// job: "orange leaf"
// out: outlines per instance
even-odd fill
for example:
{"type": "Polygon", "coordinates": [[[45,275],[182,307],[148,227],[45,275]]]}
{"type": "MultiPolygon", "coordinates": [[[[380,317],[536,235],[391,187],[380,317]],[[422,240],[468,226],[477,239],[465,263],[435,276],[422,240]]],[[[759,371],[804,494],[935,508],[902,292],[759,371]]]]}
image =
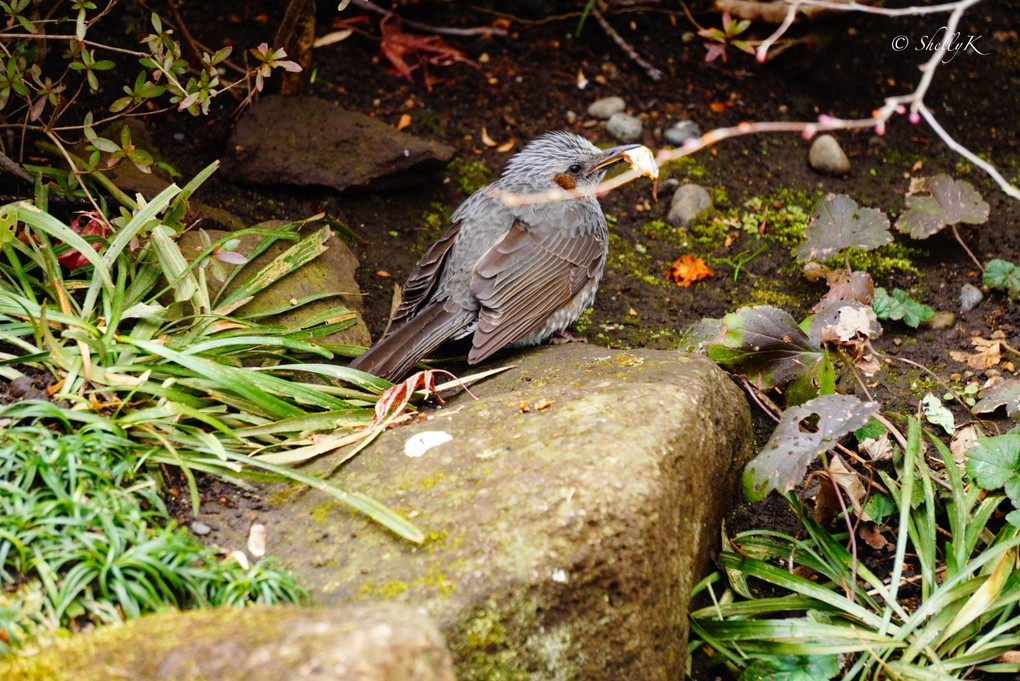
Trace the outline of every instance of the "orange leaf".
{"type": "Polygon", "coordinates": [[[400,118],[397,124],[396,129],[399,131],[404,129],[411,125],[412,119],[410,115],[404,112],[400,117],[400,118]]]}
{"type": "Polygon", "coordinates": [[[673,280],[679,287],[687,287],[696,282],[708,277],[714,276],[714,272],[707,266],[701,258],[689,254],[685,254],[676,259],[670,266],[666,272],[665,276],[669,279],[673,280]]]}

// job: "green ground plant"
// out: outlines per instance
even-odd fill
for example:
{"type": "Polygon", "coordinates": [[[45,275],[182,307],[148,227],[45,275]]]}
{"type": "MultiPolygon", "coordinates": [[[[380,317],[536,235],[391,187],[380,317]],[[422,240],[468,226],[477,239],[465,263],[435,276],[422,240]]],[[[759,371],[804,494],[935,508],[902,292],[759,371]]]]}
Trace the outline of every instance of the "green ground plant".
{"type": "MultiPolygon", "coordinates": [[[[8,380],[20,376],[15,364],[53,375],[59,388],[53,398],[115,417],[132,442],[153,450],[149,463],[179,465],[189,478],[197,470],[234,478],[243,467],[277,480],[280,475],[314,485],[407,538],[420,541],[421,533],[399,516],[369,500],[281,465],[338,449],[362,438],[353,432],[372,421],[374,403],[390,383],[328,362],[337,355],[352,355],[356,349],[324,343],[322,337],[355,323],[352,311],[334,306],[295,325],[273,324],[274,309],[245,315],[243,308],[258,291],[303,266],[325,250],[328,227],[301,235],[298,223],[275,229],[240,230],[210,245],[189,263],[174,240],[183,229],[189,196],[216,167],[211,166],[182,189],[173,185],[126,215],[109,220],[114,234],[94,245],[43,209],[45,198],[0,206],[0,224],[6,262],[0,265],[0,338],[17,350],[0,354],[8,380]],[[282,239],[296,243],[256,273],[237,266],[219,293],[212,296],[204,267],[225,245],[247,233],[261,237],[250,258],[282,239]],[[60,259],[72,253],[89,263],[66,274],[60,259]],[[333,437],[310,444],[310,433],[331,432],[333,437]]],[[[340,294],[326,291],[309,295],[286,306],[289,311],[340,294]]],[[[192,496],[197,509],[198,494],[192,481],[192,496]]]]}
{"type": "Polygon", "coordinates": [[[846,548],[847,534],[834,533],[805,513],[796,494],[786,498],[803,522],[804,538],[771,531],[748,531],[735,536],[718,559],[721,569],[702,580],[694,591],[710,603],[691,613],[692,646],[708,646],[715,654],[713,659],[742,679],[964,679],[977,672],[1018,674],[1019,663],[999,661],[1000,656],[1020,644],[1020,573],[1013,570],[1020,545],[1020,529],[995,520],[1005,495],[984,493],[960,474],[948,448],[938,438],[927,437],[944,465],[940,476],[925,464],[920,421],[911,418],[902,455],[897,461],[897,476],[881,476],[898,519],[891,576],[878,577],[846,548]]]}
{"type": "Polygon", "coordinates": [[[151,476],[145,472],[145,453],[126,437],[113,421],[86,412],[66,411],[49,402],[24,401],[6,411],[0,454],[0,576],[3,586],[0,605],[0,654],[38,634],[102,623],[106,624],[164,609],[256,603],[301,602],[307,597],[291,575],[266,559],[251,564],[242,556],[227,556],[199,543],[187,530],[178,528],[168,515],[151,476]]]}
{"type": "Polygon", "coordinates": [[[46,211],[47,192],[0,208],[0,375],[9,382],[49,376],[53,403],[22,402],[0,409],[0,467],[16,477],[0,481],[6,508],[0,521],[0,564],[5,590],[23,588],[0,604],[7,639],[19,641],[38,623],[48,630],[83,619],[102,623],[168,606],[177,607],[297,599],[301,592],[284,573],[261,564],[246,568],[219,559],[167,522],[156,492],[166,466],[182,471],[196,512],[200,499],[195,474],[210,474],[242,485],[248,479],[297,483],[315,488],[412,542],[423,542],[424,534],[400,515],[334,481],[294,467],[327,452],[346,462],[388,425],[412,394],[378,405],[390,383],[335,363],[358,349],[325,341],[325,337],[354,323],[355,314],[338,304],[284,326],[273,315],[337,297],[340,292],[320,291],[275,309],[245,312],[255,293],[300,269],[324,251],[331,230],[312,221],[239,230],[215,242],[205,238],[199,255],[187,259],[176,241],[184,229],[190,195],[216,167],[212,165],[183,188],[172,185],[150,201],[122,206],[117,217],[91,213],[69,225],[46,211]],[[69,422],[86,426],[87,442],[43,436],[44,427],[67,431],[69,422]],[[248,263],[276,243],[292,244],[256,271],[248,263]],[[256,244],[246,257],[233,250],[239,238],[256,236],[256,244]],[[209,281],[218,268],[226,278],[215,295],[209,281]],[[97,454],[67,458],[74,446],[97,454]],[[82,499],[102,502],[105,515],[83,503],[82,499]],[[64,558],[52,553],[47,542],[64,546],[64,558]],[[18,456],[37,456],[26,466],[18,456]]]}
{"type": "Polygon", "coordinates": [[[197,115],[208,113],[213,99],[227,92],[244,90],[242,105],[264,89],[264,82],[274,70],[301,71],[299,64],[286,59],[286,52],[262,44],[247,51],[251,66],[242,68],[230,60],[232,48],[228,46],[213,53],[198,51],[190,63],[172,29],[157,13],[142,11],[126,28],[139,40],[129,47],[95,41],[93,28],[102,21],[131,15],[111,12],[116,2],[100,6],[90,1],[58,2],[42,10],[29,0],[13,0],[0,5],[0,129],[14,130],[21,139],[18,154],[7,148],[0,152],[3,167],[27,180],[44,177],[69,194],[84,194],[100,210],[92,190],[81,181],[91,173],[126,161],[149,173],[154,162],[151,154],[135,145],[125,124],[108,137],[96,132],[127,118],[176,111],[197,115]],[[52,165],[20,167],[11,157],[23,155],[26,143],[45,139],[45,148],[59,159],[52,165]],[[72,152],[73,144],[84,139],[88,156],[78,159],[72,152]],[[119,80],[131,63],[139,68],[125,81],[119,80]],[[231,83],[224,74],[233,72],[238,78],[231,83]]]}
{"type": "MultiPolygon", "coordinates": [[[[1020,540],[1020,438],[1017,433],[977,439],[953,454],[940,438],[960,433],[953,414],[931,391],[919,401],[917,417],[905,417],[872,400],[865,378],[879,373],[884,361],[908,361],[881,355],[870,343],[883,331],[877,319],[901,320],[914,329],[933,312],[901,290],[875,289],[868,273],[851,270],[849,251],[878,249],[892,242],[889,220],[879,211],[861,207],[847,196],[833,195],[823,198],[793,255],[808,263],[805,272],[825,278],[830,290],[801,324],[781,309],[765,306],[741,308],[719,320],[702,320],[684,340],[741,378],[752,397],[779,421],[771,437],[744,471],[745,495],[753,502],[774,491],[785,496],[801,528],[797,535],[755,530],[734,535],[719,559],[719,568],[696,588],[706,605],[692,613],[692,650],[703,649],[740,679],[964,679],[980,672],[1017,674],[1020,664],[1003,654],[1020,646],[1020,573],[1015,571],[1020,540]],[[873,547],[894,547],[892,569],[873,570],[858,548],[861,536],[873,547]],[[841,258],[847,269],[834,270],[816,263],[841,258]],[[840,385],[857,386],[866,399],[839,392],[840,385]],[[921,416],[938,429],[939,435],[922,430],[921,416]],[[843,462],[855,458],[866,472],[860,473],[843,462]],[[858,452],[842,442],[853,434],[858,452]],[[783,402],[774,405],[767,395],[778,395],[783,402]],[[907,424],[905,436],[894,423],[907,424]]],[[[940,175],[923,184],[929,196],[913,197],[895,227],[920,239],[949,226],[963,249],[976,262],[954,226],[962,221],[980,225],[987,217],[987,206],[969,185],[940,175]]],[[[987,390],[945,395],[971,413],[986,413],[1004,405],[1012,419],[1020,416],[1015,404],[1020,382],[1008,379],[987,390]]],[[[985,270],[985,284],[1012,293],[1013,264],[993,260],[985,270]]]]}

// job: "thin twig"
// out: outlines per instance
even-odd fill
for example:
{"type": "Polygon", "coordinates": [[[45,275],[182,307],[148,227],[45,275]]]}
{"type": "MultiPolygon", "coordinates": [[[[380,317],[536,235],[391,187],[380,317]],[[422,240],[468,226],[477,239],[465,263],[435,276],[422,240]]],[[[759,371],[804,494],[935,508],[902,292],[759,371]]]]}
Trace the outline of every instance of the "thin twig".
{"type": "Polygon", "coordinates": [[[759,396],[754,388],[744,376],[740,378],[746,390],[756,404],[771,418],[779,424],[780,418],[777,414],[782,411],[763,395],[759,396]],[[762,400],[770,401],[770,405],[766,406],[762,400]]]}
{"type": "Polygon", "coordinates": [[[838,484],[830,471],[827,471],[829,479],[832,485],[842,511],[844,519],[848,529],[851,549],[852,565],[852,570],[851,581],[849,586],[844,585],[847,597],[851,602],[856,602],[854,596],[857,577],[857,566],[858,560],[856,539],[853,525],[850,519],[848,511],[838,484]]]}
{"type": "MultiPolygon", "coordinates": [[[[505,36],[508,32],[504,29],[486,26],[469,28],[439,27],[411,20],[401,17],[402,23],[415,29],[431,33],[460,36],[505,36]]],[[[389,10],[380,7],[369,0],[351,0],[350,5],[385,16],[393,13],[389,10]]]]}
{"type": "Polygon", "coordinates": [[[637,52],[609,23],[597,7],[593,7],[591,13],[604,31],[626,53],[628,57],[642,68],[651,80],[656,81],[661,80],[663,76],[662,72],[640,56],[637,52]]]}
{"type": "Polygon", "coordinates": [[[956,239],[965,252],[977,266],[979,270],[984,271],[985,268],[966,244],[960,235],[956,223],[950,227],[953,234],[956,239]]]}
{"type": "Polygon", "coordinates": [[[30,183],[34,183],[34,178],[17,163],[1,151],[0,152],[0,168],[12,174],[26,182],[30,183]]]}

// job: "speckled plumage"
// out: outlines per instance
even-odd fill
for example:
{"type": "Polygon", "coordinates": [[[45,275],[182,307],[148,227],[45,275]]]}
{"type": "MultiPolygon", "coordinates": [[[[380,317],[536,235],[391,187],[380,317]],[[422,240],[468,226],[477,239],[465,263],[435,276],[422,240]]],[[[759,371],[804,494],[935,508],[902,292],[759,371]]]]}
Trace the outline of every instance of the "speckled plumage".
{"type": "Polygon", "coordinates": [[[608,167],[620,159],[620,154],[639,145],[628,145],[602,151],[583,138],[568,132],[555,132],[539,137],[510,159],[500,179],[474,193],[453,213],[450,226],[426,252],[404,285],[402,302],[393,315],[388,333],[350,366],[390,380],[402,378],[412,367],[447,340],[472,337],[468,363],[478,363],[502,348],[534,345],[569,327],[594,300],[606,260],[608,235],[607,223],[593,191],[608,167]],[[537,194],[571,186],[583,197],[515,206],[507,205],[504,196],[537,194]]]}

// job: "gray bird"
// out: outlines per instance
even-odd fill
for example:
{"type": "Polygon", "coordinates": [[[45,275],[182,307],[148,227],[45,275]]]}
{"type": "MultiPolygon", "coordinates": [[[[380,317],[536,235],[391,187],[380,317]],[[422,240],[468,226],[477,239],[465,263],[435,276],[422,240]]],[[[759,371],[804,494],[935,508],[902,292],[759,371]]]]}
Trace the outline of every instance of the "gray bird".
{"type": "Polygon", "coordinates": [[[426,252],[404,284],[402,302],[394,312],[387,335],[349,365],[388,380],[399,380],[419,361],[448,340],[472,337],[467,362],[475,365],[502,348],[536,345],[569,327],[594,300],[607,256],[608,231],[605,217],[595,197],[595,188],[611,165],[621,160],[624,152],[641,146],[632,143],[602,151],[578,135],[555,131],[535,139],[509,161],[499,180],[476,191],[454,211],[450,226],[426,252]],[[519,205],[504,198],[539,194],[559,189],[576,190],[584,197],[519,205]]]}

